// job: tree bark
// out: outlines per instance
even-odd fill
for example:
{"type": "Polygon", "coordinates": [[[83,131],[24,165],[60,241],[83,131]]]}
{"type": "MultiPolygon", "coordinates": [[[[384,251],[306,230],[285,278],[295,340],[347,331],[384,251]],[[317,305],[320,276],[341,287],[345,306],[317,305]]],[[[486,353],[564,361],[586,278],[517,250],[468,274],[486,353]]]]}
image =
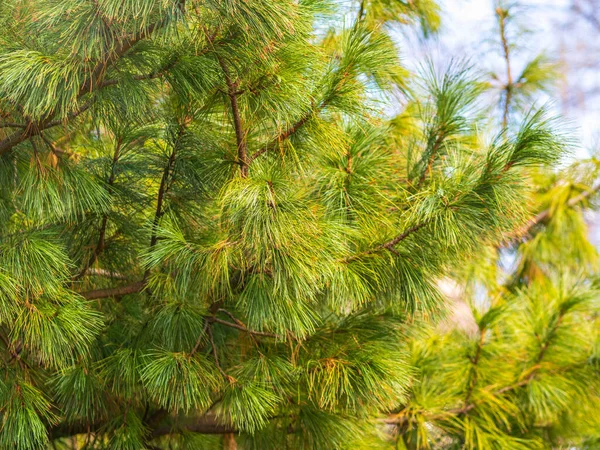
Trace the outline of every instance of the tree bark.
{"type": "Polygon", "coordinates": [[[235,435],[232,433],[228,433],[223,436],[223,449],[226,450],[237,450],[237,443],[235,439],[235,435]]]}

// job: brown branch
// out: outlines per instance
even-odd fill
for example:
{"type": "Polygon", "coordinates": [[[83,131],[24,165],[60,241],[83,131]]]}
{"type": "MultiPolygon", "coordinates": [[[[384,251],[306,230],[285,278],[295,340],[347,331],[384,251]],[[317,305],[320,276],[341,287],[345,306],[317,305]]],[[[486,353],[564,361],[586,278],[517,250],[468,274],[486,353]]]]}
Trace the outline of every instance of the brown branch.
{"type": "Polygon", "coordinates": [[[245,327],[245,326],[230,322],[217,318],[211,318],[210,321],[221,324],[229,327],[234,328],[247,333],[253,335],[268,337],[279,339],[282,338],[276,334],[271,333],[252,330],[245,327]]]}
{"type": "Polygon", "coordinates": [[[183,432],[191,432],[203,434],[224,434],[235,433],[239,432],[231,424],[224,424],[218,420],[213,414],[208,414],[204,416],[196,419],[193,419],[188,423],[178,428],[171,425],[163,425],[154,429],[150,435],[150,439],[154,439],[165,435],[183,432]]]}
{"type": "Polygon", "coordinates": [[[279,135],[270,143],[266,145],[261,149],[257,151],[250,157],[249,161],[250,163],[263,154],[270,151],[273,151],[280,147],[281,142],[284,141],[294,134],[303,127],[305,123],[309,121],[311,117],[320,110],[324,106],[322,106],[313,111],[311,111],[304,116],[291,126],[284,131],[279,135]]]}
{"type": "Polygon", "coordinates": [[[23,131],[19,131],[12,134],[1,141],[0,142],[0,156],[10,151],[14,146],[42,133],[45,130],[62,124],[66,121],[71,120],[75,118],[87,110],[91,106],[90,102],[85,103],[76,110],[68,114],[65,120],[56,120],[52,121],[52,116],[37,122],[30,122],[23,131]]]}
{"type": "Polygon", "coordinates": [[[235,317],[232,313],[227,310],[222,308],[218,308],[217,312],[221,312],[227,315],[236,323],[241,326],[245,327],[245,324],[235,317]]]}
{"type": "MultiPolygon", "coordinates": [[[[135,75],[130,78],[136,81],[141,81],[154,79],[162,77],[162,76],[176,65],[178,59],[173,58],[170,62],[161,68],[151,73],[145,74],[135,75]]],[[[97,88],[104,88],[110,86],[116,85],[123,80],[117,79],[109,79],[103,81],[97,88]]]]}
{"type": "Polygon", "coordinates": [[[191,352],[190,351],[190,356],[193,356],[199,349],[202,342],[202,339],[207,332],[210,325],[210,322],[207,320],[204,325],[203,330],[203,332],[199,335],[195,344],[191,352]]]}
{"type": "Polygon", "coordinates": [[[66,116],[68,117],[64,120],[58,120],[52,121],[45,123],[43,127],[39,129],[39,132],[56,126],[64,124],[66,121],[71,120],[77,117],[90,108],[93,102],[89,101],[80,106],[77,110],[73,111],[66,116]]]}
{"type": "Polygon", "coordinates": [[[228,90],[227,94],[230,101],[236,137],[237,146],[238,162],[240,166],[240,172],[242,177],[247,177],[249,164],[246,137],[243,127],[238,101],[238,82],[232,80],[229,69],[221,57],[217,55],[217,59],[224,75],[228,90]]]}
{"type": "Polygon", "coordinates": [[[327,100],[323,100],[317,105],[313,104],[310,110],[296,122],[282,132],[268,144],[250,156],[249,160],[250,164],[255,159],[265,153],[276,150],[280,147],[281,143],[289,138],[298,131],[313,117],[326,107],[328,102],[327,100]]]}
{"type": "MultiPolygon", "coordinates": [[[[503,388],[494,391],[494,395],[500,395],[526,385],[530,383],[535,377],[540,367],[540,363],[542,362],[547,351],[551,343],[551,341],[563,321],[566,311],[560,313],[555,323],[552,327],[545,342],[542,345],[538,354],[534,360],[528,376],[523,379],[503,388]]],[[[448,411],[448,413],[465,413],[471,410],[478,405],[475,403],[469,403],[466,401],[463,407],[448,411]]]]}
{"type": "Polygon", "coordinates": [[[235,438],[235,434],[233,433],[228,433],[223,436],[223,450],[238,450],[238,446],[235,438]]]}
{"type": "Polygon", "coordinates": [[[359,259],[362,256],[377,253],[383,250],[387,250],[393,253],[398,253],[394,248],[396,245],[408,237],[428,224],[430,220],[426,220],[407,229],[402,233],[396,237],[391,240],[355,255],[354,255],[342,261],[346,263],[359,259]]]}
{"type": "MultiPolygon", "coordinates": [[[[512,242],[525,236],[530,232],[532,228],[546,220],[551,216],[551,209],[547,209],[539,213],[523,226],[517,230],[509,241],[512,242]]],[[[572,198],[567,203],[567,207],[573,207],[577,205],[590,197],[600,191],[600,182],[596,182],[591,188],[572,198]]]]}
{"type": "Polygon", "coordinates": [[[356,26],[363,21],[365,13],[366,7],[365,2],[366,4],[366,0],[361,0],[359,5],[359,9],[357,15],[357,17],[355,25],[356,26]]]}
{"type": "Polygon", "coordinates": [[[34,128],[28,128],[23,131],[19,131],[12,134],[3,139],[0,143],[0,156],[6,153],[12,149],[16,145],[28,139],[32,136],[37,134],[31,130],[34,128]]]}
{"type": "Polygon", "coordinates": [[[170,155],[162,175],[157,198],[157,204],[152,226],[152,231],[150,245],[151,250],[156,244],[158,240],[157,231],[160,220],[164,213],[163,207],[164,197],[168,189],[169,180],[176,155],[176,145],[175,145],[170,155]]]}
{"type": "Polygon", "coordinates": [[[425,180],[427,176],[431,171],[437,155],[439,149],[445,138],[445,133],[439,133],[435,141],[430,154],[428,161],[428,163],[420,177],[417,183],[417,188],[420,187],[425,180]]]}
{"type": "MultiPolygon", "coordinates": [[[[212,414],[207,414],[197,418],[190,418],[186,423],[179,426],[168,424],[157,425],[151,432],[148,437],[149,441],[166,435],[184,432],[193,432],[203,434],[216,434],[237,433],[238,431],[231,425],[226,425],[221,422],[212,414]]],[[[95,424],[81,423],[70,424],[62,423],[49,429],[49,436],[50,440],[54,440],[88,433],[89,432],[97,433],[105,424],[100,422],[95,424]]]]}
{"type": "Polygon", "coordinates": [[[27,126],[26,124],[22,124],[9,122],[0,122],[0,128],[20,128],[24,129],[28,127],[27,126]]]}
{"type": "MultiPolygon", "coordinates": [[[[174,143],[173,148],[162,175],[158,193],[156,210],[152,226],[150,249],[154,247],[158,241],[158,228],[161,218],[164,214],[163,204],[165,195],[169,187],[169,180],[175,159],[177,149],[177,145],[183,134],[188,123],[187,119],[184,124],[180,126],[177,138],[174,143]]],[[[118,296],[140,292],[145,288],[150,272],[148,268],[145,272],[142,280],[133,284],[120,287],[95,290],[79,294],[88,299],[97,299],[118,296]]]]}
{"type": "Polygon", "coordinates": [[[409,228],[395,238],[383,244],[382,243],[382,248],[390,249],[408,237],[425,226],[430,222],[427,220],[409,228]]]}
{"type": "Polygon", "coordinates": [[[87,81],[79,88],[78,97],[80,97],[91,92],[96,88],[100,87],[100,83],[108,68],[110,67],[132,48],[136,44],[140,41],[148,37],[157,29],[161,27],[165,24],[165,19],[164,19],[149,25],[149,26],[118,43],[105,60],[96,65],[87,81]]]}
{"type": "MultiPolygon", "coordinates": [[[[444,419],[448,417],[466,413],[472,410],[478,406],[478,405],[475,401],[464,406],[450,409],[437,413],[430,413],[426,411],[422,411],[425,418],[429,421],[444,419]]],[[[385,418],[380,420],[381,422],[392,425],[404,425],[409,419],[406,415],[402,415],[402,411],[400,413],[392,415],[392,417],[385,418]]],[[[492,395],[497,396],[512,391],[529,383],[532,380],[526,379],[502,388],[492,392],[492,395]]]]}
{"type": "MultiPolygon", "coordinates": [[[[18,340],[11,343],[8,338],[3,331],[0,331],[0,338],[4,343],[6,348],[12,356],[9,362],[16,361],[23,367],[24,361],[21,357],[21,353],[23,349],[22,341],[18,340]]],[[[25,364],[30,368],[29,364],[25,364]]]]}
{"type": "MultiPolygon", "coordinates": [[[[552,326],[549,332],[545,341],[542,345],[534,362],[534,368],[539,367],[539,365],[543,360],[546,353],[550,345],[552,340],[555,336],[568,310],[564,310],[559,313],[555,323],[552,326]]],[[[527,379],[532,379],[536,372],[535,373],[535,369],[527,379]]]]}
{"type": "Polygon", "coordinates": [[[99,268],[90,268],[87,272],[88,275],[93,276],[105,277],[109,278],[125,280],[129,278],[126,275],[121,273],[99,268]]]}
{"type": "Polygon", "coordinates": [[[139,281],[128,285],[126,285],[112,288],[98,289],[80,293],[78,294],[87,299],[90,300],[113,297],[117,297],[129,294],[138,293],[144,289],[146,285],[146,281],[139,281]]]}
{"type": "MultiPolygon", "coordinates": [[[[164,214],[163,204],[165,195],[168,190],[172,167],[174,163],[176,154],[176,144],[175,144],[164,169],[159,187],[157,199],[157,204],[151,230],[151,236],[149,248],[152,249],[158,241],[158,229],[161,219],[164,214]]],[[[150,274],[150,267],[145,272],[143,278],[145,282],[150,274]]]]}
{"type": "MultiPolygon", "coordinates": [[[[99,238],[92,254],[84,266],[74,278],[73,280],[76,281],[84,277],[89,268],[96,262],[100,254],[104,251],[105,245],[105,238],[108,221],[108,214],[104,214],[102,220],[99,233],[99,238]]],[[[107,182],[109,193],[112,193],[112,189],[116,176],[115,168],[119,159],[122,142],[120,138],[119,138],[116,143],[111,166],[111,171],[107,182]]]]}
{"type": "MultiPolygon", "coordinates": [[[[158,241],[158,227],[161,219],[164,214],[164,207],[163,209],[164,198],[169,189],[172,178],[171,176],[176,157],[178,145],[190,121],[187,117],[183,124],[180,125],[172,150],[162,175],[157,198],[157,204],[152,226],[150,249],[154,247],[158,241]]],[[[148,269],[144,275],[145,280],[149,274],[149,270],[148,269]]]]}
{"type": "Polygon", "coordinates": [[[40,132],[39,136],[49,148],[54,155],[59,159],[63,157],[61,156],[71,157],[73,153],[70,153],[56,147],[53,142],[52,142],[45,136],[43,132],[40,132]]]}
{"type": "Polygon", "coordinates": [[[216,345],[214,341],[214,338],[210,324],[206,329],[209,339],[211,346],[211,348],[216,367],[223,376],[226,379],[230,382],[234,382],[236,380],[226,373],[221,366],[217,351],[216,345]]]}

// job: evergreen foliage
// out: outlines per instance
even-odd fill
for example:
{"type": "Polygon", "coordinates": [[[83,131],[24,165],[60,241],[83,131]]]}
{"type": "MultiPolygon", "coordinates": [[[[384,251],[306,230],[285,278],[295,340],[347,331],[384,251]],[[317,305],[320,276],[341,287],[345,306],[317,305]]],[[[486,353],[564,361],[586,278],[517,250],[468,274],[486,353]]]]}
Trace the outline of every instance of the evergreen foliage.
{"type": "MultiPolygon", "coordinates": [[[[595,159],[558,176],[553,170],[570,145],[546,110],[532,107],[498,127],[483,99],[488,84],[467,63],[454,61],[442,69],[426,65],[420,74],[411,74],[401,65],[390,29],[416,24],[426,36],[439,28],[440,11],[435,1],[362,1],[349,7],[320,0],[83,0],[79,1],[7,0],[0,5],[0,325],[2,355],[0,447],[22,449],[90,449],[315,448],[540,448],[593,445],[599,437],[596,252],[588,241],[581,208],[594,194],[595,159]],[[474,308],[475,329],[442,328],[449,307],[439,285],[446,276],[462,281],[469,296],[485,290],[484,300],[474,308]],[[515,256],[519,267],[507,276],[499,277],[496,248],[515,256]],[[354,18],[349,26],[340,25],[342,17],[354,18]],[[401,111],[390,118],[389,105],[401,111]]],[[[519,96],[505,86],[504,107],[516,109],[546,87],[546,60],[536,57],[517,80],[519,96]]],[[[502,29],[506,13],[498,10],[502,29]]]]}

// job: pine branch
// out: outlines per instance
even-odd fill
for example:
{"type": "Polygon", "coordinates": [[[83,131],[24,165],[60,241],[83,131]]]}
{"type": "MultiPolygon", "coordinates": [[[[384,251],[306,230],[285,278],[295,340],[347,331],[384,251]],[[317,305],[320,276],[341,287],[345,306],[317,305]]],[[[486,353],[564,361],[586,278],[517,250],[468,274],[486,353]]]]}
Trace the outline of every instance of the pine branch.
{"type": "Polygon", "coordinates": [[[203,328],[203,332],[199,335],[193,348],[191,352],[190,351],[190,356],[192,356],[197,353],[201,345],[203,336],[208,332],[208,328],[210,327],[210,323],[207,319],[206,321],[203,328]]]}
{"type": "MultiPolygon", "coordinates": [[[[180,125],[178,131],[172,150],[162,175],[157,197],[157,204],[153,221],[149,249],[152,250],[158,241],[158,229],[161,219],[165,212],[163,206],[165,196],[170,187],[170,183],[172,179],[172,172],[176,157],[178,145],[185,132],[185,131],[191,120],[191,118],[186,118],[183,124],[180,125]]],[[[150,269],[147,269],[144,274],[143,280],[146,281],[150,273],[150,269]]]]}
{"type": "Polygon", "coordinates": [[[218,308],[218,312],[221,312],[227,315],[236,323],[241,326],[245,327],[245,324],[238,319],[230,312],[229,311],[222,308],[218,308]]]}
{"type": "Polygon", "coordinates": [[[417,183],[417,189],[421,186],[432,169],[439,149],[445,138],[445,133],[440,132],[437,137],[432,148],[427,164],[417,183]]]}
{"type": "MultiPolygon", "coordinates": [[[[526,377],[500,389],[492,390],[493,386],[486,387],[486,390],[491,391],[493,396],[499,396],[525,386],[532,382],[536,376],[540,368],[540,364],[543,360],[550,346],[553,339],[561,325],[568,310],[561,310],[555,322],[551,327],[548,333],[545,342],[541,345],[538,353],[532,362],[532,366],[529,370],[525,370],[524,373],[529,373],[526,377]]],[[[429,421],[444,419],[456,415],[465,414],[478,406],[479,402],[470,402],[471,395],[473,391],[475,384],[470,375],[470,387],[468,390],[463,407],[454,408],[438,413],[429,413],[425,412],[424,417],[429,421]]],[[[387,424],[400,425],[407,423],[408,417],[401,412],[381,420],[387,424]]],[[[484,335],[485,327],[481,332],[477,350],[473,362],[474,367],[479,361],[484,335]]]]}
{"type": "MultiPolygon", "coordinates": [[[[99,232],[99,235],[97,243],[90,257],[84,266],[74,278],[74,282],[84,277],[89,268],[97,261],[99,255],[104,251],[105,245],[105,238],[108,221],[108,214],[104,214],[102,220],[99,232]]],[[[120,156],[120,152],[122,143],[122,139],[117,139],[113,156],[109,178],[107,182],[109,193],[112,193],[112,187],[114,183],[116,175],[115,169],[120,156]]]]}
{"type": "MultiPolygon", "coordinates": [[[[428,421],[443,420],[458,415],[465,414],[479,406],[477,402],[472,402],[461,407],[449,409],[439,413],[432,413],[427,411],[423,411],[423,417],[428,421]]],[[[400,426],[406,424],[410,418],[401,411],[400,413],[394,414],[389,417],[378,420],[386,424],[400,426]]],[[[515,390],[528,384],[531,380],[523,380],[518,382],[494,391],[492,391],[492,395],[495,396],[501,395],[515,390]]]]}
{"type": "MultiPolygon", "coordinates": [[[[551,214],[551,209],[547,209],[539,213],[526,224],[515,232],[509,242],[513,242],[525,236],[530,232],[532,228],[548,219],[551,214]]],[[[591,188],[572,198],[567,202],[567,206],[571,208],[586,200],[600,191],[600,182],[598,182],[591,187],[591,188]]]]}
{"type": "MultiPolygon", "coordinates": [[[[178,61],[177,58],[173,58],[171,61],[159,69],[147,74],[134,75],[131,78],[136,81],[141,81],[154,79],[159,78],[163,76],[176,65],[178,61]]],[[[103,81],[98,87],[98,89],[116,85],[122,81],[119,79],[109,79],[103,81]]],[[[207,52],[205,50],[204,52],[200,52],[200,54],[207,52]]]]}
{"type": "MultiPolygon", "coordinates": [[[[249,162],[251,162],[258,157],[268,152],[273,151],[279,148],[282,142],[288,139],[297,132],[313,117],[325,108],[331,100],[331,96],[323,99],[317,104],[312,105],[309,111],[296,122],[282,132],[272,141],[250,156],[249,162]]],[[[336,86],[336,89],[340,87],[348,75],[351,67],[345,67],[344,76],[339,79],[336,86]]]]}
{"type": "MultiPolygon", "coordinates": [[[[8,350],[11,355],[10,361],[17,361],[23,368],[25,363],[22,359],[21,354],[23,348],[21,340],[14,343],[10,343],[6,333],[2,330],[0,330],[0,338],[5,345],[6,350],[8,350]]],[[[27,364],[27,367],[31,368],[32,367],[27,364]]]]}
{"type": "MultiPolygon", "coordinates": [[[[216,434],[237,433],[238,431],[231,425],[224,424],[212,414],[207,414],[200,417],[187,419],[186,423],[182,425],[161,424],[152,429],[148,436],[149,441],[166,435],[184,432],[190,432],[204,434],[216,434]]],[[[62,423],[49,429],[49,438],[53,441],[59,439],[88,433],[89,432],[96,433],[102,430],[104,422],[92,424],[82,423],[72,424],[62,423]]]]}
{"type": "Polygon", "coordinates": [[[116,279],[126,280],[128,277],[124,274],[121,273],[108,270],[99,268],[91,268],[87,270],[87,275],[94,276],[104,277],[116,279]]]}
{"type": "Polygon", "coordinates": [[[0,128],[19,128],[24,129],[28,127],[26,126],[28,125],[24,124],[9,122],[0,122],[0,128]]]}
{"type": "Polygon", "coordinates": [[[51,128],[56,126],[63,125],[67,122],[77,117],[86,111],[92,106],[92,102],[88,101],[83,104],[76,110],[68,114],[66,120],[57,120],[51,121],[47,123],[44,123],[42,127],[38,127],[36,134],[41,134],[41,131],[51,128]]]}
{"type": "MultiPolygon", "coordinates": [[[[525,378],[503,388],[494,391],[494,395],[500,395],[524,386],[530,383],[536,376],[540,367],[540,364],[543,360],[552,340],[559,328],[567,312],[568,311],[561,311],[556,321],[549,331],[547,338],[540,348],[538,354],[534,360],[529,375],[525,378]]],[[[477,403],[471,403],[455,410],[449,410],[452,412],[464,413],[471,410],[477,406],[477,403]]]]}
{"type": "Polygon", "coordinates": [[[472,365],[470,369],[468,378],[467,383],[467,388],[464,401],[464,405],[469,405],[470,403],[471,397],[477,383],[477,371],[485,338],[486,327],[481,327],[479,331],[479,338],[477,343],[476,350],[474,357],[470,359],[472,365]]]}
{"type": "Polygon", "coordinates": [[[107,58],[96,65],[87,81],[79,88],[78,97],[79,97],[92,92],[96,88],[100,87],[102,79],[107,70],[123,56],[136,44],[140,41],[148,37],[157,29],[161,27],[166,23],[164,19],[149,25],[149,26],[144,29],[128,37],[117,43],[117,44],[107,58]]]}
{"type": "Polygon", "coordinates": [[[101,20],[107,31],[111,29],[111,19],[107,18],[103,11],[98,2],[100,0],[91,0],[92,5],[93,4],[95,12],[95,16],[100,17],[101,20]]]}
{"type": "Polygon", "coordinates": [[[35,136],[40,135],[43,131],[65,123],[77,117],[90,108],[91,102],[88,101],[82,105],[76,110],[67,114],[66,119],[56,120],[52,120],[53,116],[48,117],[37,122],[30,122],[23,131],[14,133],[0,141],[0,156],[7,153],[15,146],[35,136]]]}
{"type": "Polygon", "coordinates": [[[68,157],[72,156],[72,154],[56,147],[53,142],[52,142],[45,136],[43,132],[39,133],[39,138],[43,140],[44,142],[55,156],[60,159],[63,155],[68,157]]]}
{"type": "Polygon", "coordinates": [[[111,288],[100,289],[79,293],[83,297],[89,300],[101,299],[102,298],[117,297],[121,296],[140,292],[144,289],[146,285],[146,281],[139,281],[134,283],[122,286],[111,288]]]}
{"type": "MultiPolygon", "coordinates": [[[[106,71],[122,57],[136,44],[140,41],[148,37],[157,29],[161,27],[165,24],[165,18],[126,38],[118,42],[107,58],[97,64],[86,81],[81,86],[76,97],[80,98],[97,88],[101,88],[101,81],[106,71]]],[[[62,120],[53,120],[54,113],[36,122],[28,124],[24,131],[14,133],[0,141],[0,156],[9,152],[12,148],[47,129],[65,122],[62,120]]],[[[89,102],[76,111],[67,115],[67,120],[73,119],[89,108],[90,104],[89,102]]],[[[183,9],[184,0],[177,1],[183,9]]]]}
{"type": "Polygon", "coordinates": [[[362,252],[358,254],[345,259],[343,262],[348,263],[356,260],[363,256],[372,254],[377,253],[383,250],[387,250],[393,253],[398,254],[394,247],[405,239],[425,226],[429,223],[429,219],[422,222],[407,229],[402,233],[389,241],[362,252]]]}
{"type": "Polygon", "coordinates": [[[362,22],[365,16],[366,6],[366,0],[361,0],[359,6],[359,8],[355,25],[356,26],[362,22]]]}
{"type": "MultiPolygon", "coordinates": [[[[549,347],[552,341],[561,325],[568,310],[561,309],[555,322],[552,326],[547,334],[546,340],[541,346],[537,356],[534,361],[534,370],[542,362],[549,347]]],[[[532,379],[536,372],[533,372],[528,379],[532,379]]]]}
{"type": "Polygon", "coordinates": [[[162,436],[184,432],[188,432],[204,434],[222,434],[237,433],[238,431],[232,425],[224,424],[213,415],[211,413],[196,419],[190,419],[189,422],[190,422],[176,428],[171,425],[162,425],[153,430],[150,434],[150,439],[158,438],[162,436]]]}
{"type": "Polygon", "coordinates": [[[281,337],[275,334],[271,333],[252,330],[245,327],[245,326],[223,320],[215,317],[210,319],[212,321],[216,323],[222,324],[222,325],[237,329],[244,332],[254,335],[274,338],[281,339],[281,337]]]}
{"type": "Polygon", "coordinates": [[[326,105],[322,105],[310,111],[301,118],[295,123],[280,134],[269,144],[266,145],[261,149],[257,151],[251,156],[249,161],[250,163],[263,154],[267,152],[273,151],[280,147],[281,143],[286,140],[301,129],[310,119],[322,109],[326,105]]]}
{"type": "MultiPolygon", "coordinates": [[[[480,402],[472,402],[461,407],[453,408],[437,413],[428,412],[427,410],[417,411],[423,413],[423,417],[428,421],[443,420],[453,417],[457,415],[465,414],[479,406],[480,402]]],[[[495,397],[512,392],[529,384],[535,377],[540,367],[539,363],[541,360],[533,366],[529,375],[525,378],[507,386],[493,390],[494,386],[489,386],[485,388],[491,395],[495,397]]],[[[378,419],[377,422],[399,426],[406,425],[411,418],[401,410],[399,413],[393,414],[388,417],[378,419]]]]}
{"type": "MultiPolygon", "coordinates": [[[[151,234],[150,249],[154,247],[158,241],[158,237],[157,233],[160,220],[164,214],[163,206],[165,194],[167,193],[169,185],[169,180],[174,162],[176,157],[176,144],[174,146],[163,171],[157,197],[157,204],[153,221],[151,234]]],[[[180,131],[180,137],[183,131],[180,131]]]]}
{"type": "Polygon", "coordinates": [[[228,380],[231,380],[231,378],[223,369],[220,363],[215,342],[214,341],[214,337],[213,335],[211,326],[209,325],[206,330],[207,334],[208,334],[214,361],[217,368],[224,378],[228,380]]]}
{"type": "Polygon", "coordinates": [[[238,160],[241,176],[245,178],[248,176],[248,168],[249,164],[248,157],[248,151],[245,132],[243,128],[241,116],[238,101],[238,82],[232,80],[229,69],[222,58],[218,54],[217,57],[218,62],[223,72],[228,90],[227,92],[230,102],[235,132],[236,136],[238,160]]]}

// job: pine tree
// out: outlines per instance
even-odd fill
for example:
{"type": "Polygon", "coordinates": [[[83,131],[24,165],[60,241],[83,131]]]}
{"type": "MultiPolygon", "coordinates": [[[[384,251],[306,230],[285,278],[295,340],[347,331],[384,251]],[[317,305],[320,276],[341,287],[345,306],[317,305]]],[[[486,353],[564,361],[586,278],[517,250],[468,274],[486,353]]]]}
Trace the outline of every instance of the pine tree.
{"type": "MultiPolygon", "coordinates": [[[[443,448],[492,449],[596,448],[599,442],[600,406],[598,360],[598,254],[590,241],[583,213],[600,187],[597,181],[598,161],[592,159],[577,161],[561,171],[548,166],[526,169],[533,187],[530,199],[533,216],[508,239],[491,243],[465,266],[451,272],[463,288],[460,294],[470,305],[471,323],[447,326],[425,323],[410,328],[409,351],[417,375],[410,391],[410,397],[395,409],[394,413],[381,421],[389,426],[401,449],[443,448]]],[[[497,23],[495,43],[503,61],[503,74],[491,72],[490,89],[500,94],[498,99],[499,121],[508,134],[528,112],[526,108],[542,93],[549,93],[559,80],[561,67],[545,55],[535,55],[521,63],[522,68],[516,73],[512,53],[524,52],[520,38],[524,31],[519,22],[525,22],[528,15],[519,4],[497,2],[495,12],[497,23]]]]}
{"type": "Polygon", "coordinates": [[[528,448],[598,437],[597,296],[593,273],[595,252],[586,243],[580,206],[594,193],[585,187],[594,171],[572,169],[579,191],[567,190],[558,204],[555,193],[565,185],[551,176],[569,144],[544,109],[530,109],[499,128],[482,100],[487,85],[467,63],[455,61],[442,69],[425,65],[421,74],[410,74],[400,63],[390,29],[417,25],[426,36],[439,28],[440,12],[434,1],[365,1],[349,6],[314,0],[118,0],[8,0],[0,6],[0,331],[2,354],[0,447],[21,449],[392,448],[397,445],[420,448],[528,448]],[[447,276],[476,282],[469,269],[494,272],[494,249],[525,234],[537,234],[519,249],[521,266],[538,270],[519,271],[512,283],[486,283],[501,298],[478,313],[476,336],[438,327],[447,307],[438,282],[447,276]],[[564,237],[570,246],[550,248],[554,236],[564,237]],[[578,225],[576,236],[564,232],[566,220],[578,225]],[[583,260],[584,276],[573,270],[583,260]],[[402,112],[390,118],[389,107],[402,112]]]}

